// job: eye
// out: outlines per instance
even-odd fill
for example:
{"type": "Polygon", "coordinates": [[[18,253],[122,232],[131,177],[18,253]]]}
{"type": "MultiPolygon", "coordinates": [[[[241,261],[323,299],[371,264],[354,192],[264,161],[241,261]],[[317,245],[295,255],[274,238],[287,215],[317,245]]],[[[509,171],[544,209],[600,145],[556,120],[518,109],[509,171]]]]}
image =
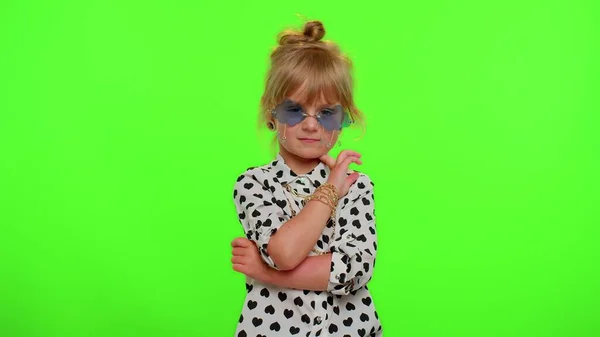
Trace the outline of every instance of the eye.
{"type": "Polygon", "coordinates": [[[329,116],[334,114],[335,112],[333,110],[329,109],[324,109],[323,111],[322,109],[320,113],[325,116],[329,116]]]}
{"type": "Polygon", "coordinates": [[[294,113],[301,112],[302,112],[302,108],[297,106],[290,106],[286,108],[286,111],[291,112],[296,112],[294,113]]]}

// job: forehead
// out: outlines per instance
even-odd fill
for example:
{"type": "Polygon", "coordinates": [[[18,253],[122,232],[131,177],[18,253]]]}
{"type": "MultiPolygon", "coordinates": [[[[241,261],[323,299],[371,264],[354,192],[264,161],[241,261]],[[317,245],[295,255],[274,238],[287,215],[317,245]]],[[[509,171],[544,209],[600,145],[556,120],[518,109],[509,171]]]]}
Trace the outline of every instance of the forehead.
{"type": "Polygon", "coordinates": [[[328,99],[324,96],[319,97],[311,100],[305,95],[295,95],[293,94],[288,96],[289,99],[295,103],[301,105],[305,107],[313,107],[317,108],[334,106],[340,103],[336,100],[332,98],[328,99]]]}
{"type": "Polygon", "coordinates": [[[338,97],[337,93],[333,90],[325,88],[310,88],[306,85],[304,85],[299,88],[293,91],[287,95],[289,99],[299,104],[306,106],[320,107],[323,106],[330,106],[335,105],[340,103],[338,97]]]}

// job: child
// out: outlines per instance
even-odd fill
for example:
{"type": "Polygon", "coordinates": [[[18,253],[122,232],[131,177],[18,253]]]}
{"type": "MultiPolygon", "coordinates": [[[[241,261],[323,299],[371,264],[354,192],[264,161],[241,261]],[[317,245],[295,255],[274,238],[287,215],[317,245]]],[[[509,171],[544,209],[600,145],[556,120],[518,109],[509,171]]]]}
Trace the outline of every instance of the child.
{"type": "Polygon", "coordinates": [[[312,21],[305,24],[303,32],[286,31],[281,34],[278,46],[271,56],[271,63],[261,104],[263,109],[261,119],[269,129],[277,133],[279,152],[273,161],[263,166],[249,169],[238,178],[233,195],[239,218],[247,236],[232,241],[233,269],[246,275],[247,294],[236,332],[237,337],[278,336],[382,336],[382,328],[367,285],[373,273],[377,249],[373,188],[373,184],[366,174],[348,171],[350,163],[362,164],[359,152],[344,150],[335,160],[327,155],[343,128],[363,118],[354,104],[352,93],[351,64],[333,43],[321,41],[325,33],[322,22],[312,21]]]}

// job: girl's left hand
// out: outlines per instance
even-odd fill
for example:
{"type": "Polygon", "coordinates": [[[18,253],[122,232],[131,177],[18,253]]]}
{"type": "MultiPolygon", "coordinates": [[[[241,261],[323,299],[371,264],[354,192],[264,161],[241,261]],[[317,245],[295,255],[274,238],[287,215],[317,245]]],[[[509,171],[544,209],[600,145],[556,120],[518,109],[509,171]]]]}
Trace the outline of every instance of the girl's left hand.
{"type": "MultiPolygon", "coordinates": [[[[321,160],[321,161],[331,169],[332,169],[335,167],[336,163],[336,159],[332,157],[328,154],[325,154],[318,158],[321,160]]],[[[350,174],[355,172],[354,170],[348,169],[347,173],[351,173],[350,174]]],[[[351,155],[359,156],[359,154],[355,152],[351,152],[351,155]]]]}
{"type": "Polygon", "coordinates": [[[249,277],[257,280],[263,283],[268,283],[269,276],[273,271],[262,259],[255,243],[247,238],[240,237],[232,241],[232,259],[233,269],[238,272],[242,273],[249,277]]]}

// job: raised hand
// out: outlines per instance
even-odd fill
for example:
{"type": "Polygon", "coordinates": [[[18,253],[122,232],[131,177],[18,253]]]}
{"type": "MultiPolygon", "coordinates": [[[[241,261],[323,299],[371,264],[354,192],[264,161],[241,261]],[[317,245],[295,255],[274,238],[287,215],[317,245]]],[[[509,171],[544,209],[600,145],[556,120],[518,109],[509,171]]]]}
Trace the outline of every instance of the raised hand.
{"type": "Polygon", "coordinates": [[[335,160],[327,154],[320,157],[320,160],[324,162],[329,167],[331,171],[327,182],[335,186],[338,190],[338,197],[340,198],[346,195],[351,185],[355,183],[359,176],[359,174],[348,169],[350,164],[350,163],[363,164],[360,159],[361,155],[357,152],[348,150],[343,150],[335,160]]]}

